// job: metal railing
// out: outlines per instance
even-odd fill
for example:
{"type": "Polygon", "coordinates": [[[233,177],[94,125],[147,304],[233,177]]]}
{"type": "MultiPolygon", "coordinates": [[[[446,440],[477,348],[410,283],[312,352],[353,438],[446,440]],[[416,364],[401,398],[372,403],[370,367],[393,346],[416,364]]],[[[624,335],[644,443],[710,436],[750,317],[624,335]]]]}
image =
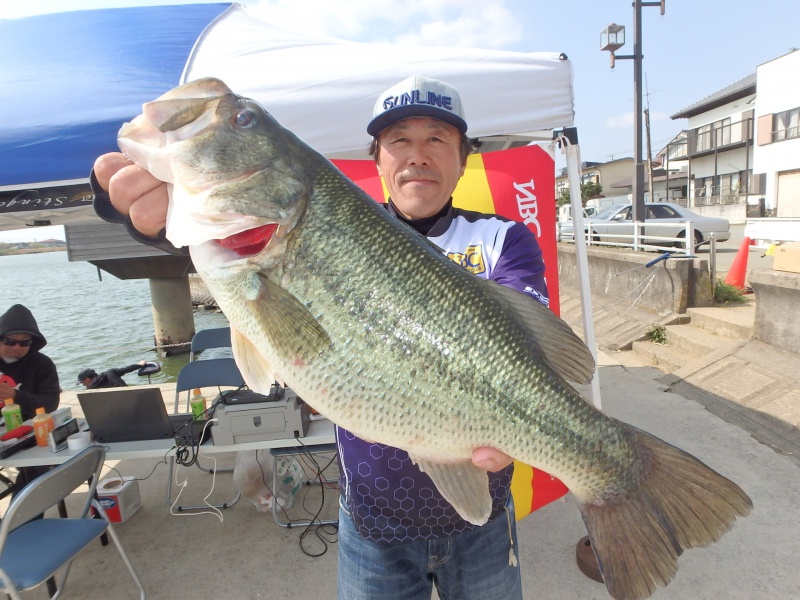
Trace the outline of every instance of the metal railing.
{"type": "MultiPolygon", "coordinates": [[[[594,229],[595,223],[584,223],[586,241],[588,246],[603,247],[621,247],[630,248],[636,251],[656,251],[681,253],[687,255],[693,254],[696,249],[694,242],[687,244],[685,240],[695,240],[695,229],[692,221],[680,222],[684,227],[680,235],[673,237],[657,233],[668,227],[674,229],[675,223],[669,225],[656,223],[652,221],[643,222],[609,223],[602,224],[603,232],[599,233],[594,229]],[[618,233],[609,233],[615,229],[626,231],[618,233]],[[629,230],[633,226],[633,233],[629,230]]],[[[559,224],[558,239],[563,242],[574,242],[574,230],[571,225],[559,224]]]]}

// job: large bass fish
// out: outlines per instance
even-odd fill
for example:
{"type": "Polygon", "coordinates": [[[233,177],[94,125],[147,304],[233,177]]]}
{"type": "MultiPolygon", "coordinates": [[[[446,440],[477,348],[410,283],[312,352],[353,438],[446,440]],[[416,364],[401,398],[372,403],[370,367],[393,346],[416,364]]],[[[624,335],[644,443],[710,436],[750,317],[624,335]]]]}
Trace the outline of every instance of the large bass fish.
{"type": "Polygon", "coordinates": [[[188,245],[196,268],[231,324],[235,359],[251,389],[266,392],[277,378],[334,422],[364,438],[405,449],[464,518],[478,525],[487,522],[491,508],[487,474],[469,461],[474,448],[487,445],[560,478],[576,497],[608,590],[615,599],[644,599],[672,579],[682,550],[712,543],[752,508],[751,500],[739,487],[692,456],[632,426],[608,417],[585,401],[567,381],[589,382],[594,368],[590,353],[568,326],[540,304],[516,292],[471,275],[426,240],[388,214],[325,159],[274,120],[257,102],[236,95],[219,79],[203,79],[180,86],[144,106],[143,114],[120,129],[119,147],[133,161],[172,185],[166,237],[177,246],[188,245]]]}

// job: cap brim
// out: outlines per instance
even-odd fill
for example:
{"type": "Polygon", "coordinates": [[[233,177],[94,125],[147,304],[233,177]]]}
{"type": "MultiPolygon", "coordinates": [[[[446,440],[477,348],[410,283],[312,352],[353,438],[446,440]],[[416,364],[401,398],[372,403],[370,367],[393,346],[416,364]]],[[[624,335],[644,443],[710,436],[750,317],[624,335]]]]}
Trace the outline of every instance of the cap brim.
{"type": "Polygon", "coordinates": [[[457,129],[462,133],[466,133],[467,129],[467,123],[457,115],[448,111],[435,107],[416,104],[393,108],[382,113],[369,122],[367,129],[368,134],[374,137],[384,129],[390,125],[400,120],[415,117],[428,117],[443,121],[451,125],[457,129]]]}

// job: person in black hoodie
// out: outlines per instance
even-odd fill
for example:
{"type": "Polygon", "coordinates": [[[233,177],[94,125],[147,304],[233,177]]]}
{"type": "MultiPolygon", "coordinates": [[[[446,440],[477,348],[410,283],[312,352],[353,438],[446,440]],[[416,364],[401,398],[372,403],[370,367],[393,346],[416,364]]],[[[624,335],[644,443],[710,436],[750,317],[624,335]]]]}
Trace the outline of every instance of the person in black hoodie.
{"type": "Polygon", "coordinates": [[[31,311],[22,305],[16,304],[8,309],[0,318],[0,373],[3,377],[0,383],[0,404],[8,397],[21,407],[23,420],[34,418],[37,407],[44,407],[46,413],[52,413],[58,406],[60,398],[60,386],[56,367],[51,359],[39,351],[48,343],[41,333],[31,311]]]}

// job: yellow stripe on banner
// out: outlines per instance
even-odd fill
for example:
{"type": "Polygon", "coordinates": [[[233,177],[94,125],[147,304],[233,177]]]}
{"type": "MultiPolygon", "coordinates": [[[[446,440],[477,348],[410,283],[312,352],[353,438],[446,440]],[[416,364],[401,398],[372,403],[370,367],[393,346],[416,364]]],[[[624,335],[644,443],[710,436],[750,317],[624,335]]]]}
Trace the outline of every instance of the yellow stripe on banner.
{"type": "Polygon", "coordinates": [[[454,201],[454,206],[473,211],[491,214],[496,212],[484,165],[482,155],[470,155],[467,160],[467,165],[464,176],[460,180],[453,195],[454,201]]]}
{"type": "Polygon", "coordinates": [[[530,514],[533,498],[533,487],[532,483],[533,475],[533,468],[526,464],[516,461],[514,463],[514,470],[511,483],[511,491],[514,502],[516,520],[520,520],[530,514]]]}

